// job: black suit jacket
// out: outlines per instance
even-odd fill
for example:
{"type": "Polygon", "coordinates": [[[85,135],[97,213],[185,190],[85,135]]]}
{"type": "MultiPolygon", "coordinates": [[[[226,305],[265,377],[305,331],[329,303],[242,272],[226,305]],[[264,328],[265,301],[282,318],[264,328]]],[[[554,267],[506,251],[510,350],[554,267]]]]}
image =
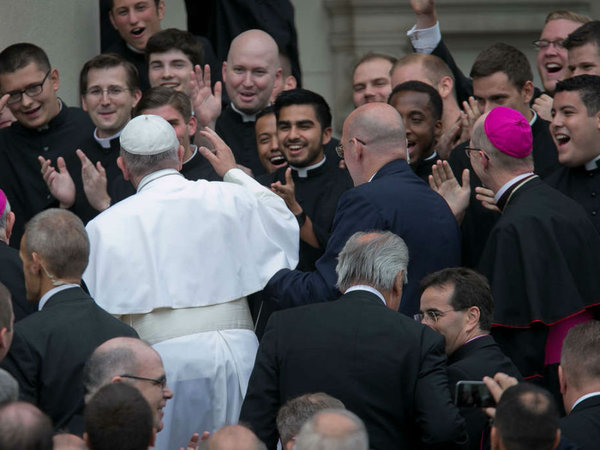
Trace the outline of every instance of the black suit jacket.
{"type": "Polygon", "coordinates": [[[2,364],[3,368],[10,372],[19,382],[20,394],[21,399],[35,404],[52,419],[56,430],[65,427],[73,416],[82,413],[84,392],[82,382],[82,368],[94,349],[107,340],[120,336],[138,337],[134,330],[102,309],[81,288],[75,287],[57,293],[51,297],[41,310],[32,314],[15,325],[13,341],[9,352],[2,364]]]}
{"type": "Polygon", "coordinates": [[[260,438],[272,449],[276,448],[277,438],[275,420],[279,407],[289,399],[311,392],[325,392],[339,399],[365,422],[372,449],[416,448],[421,443],[431,447],[452,448],[455,441],[466,440],[464,422],[451,401],[445,370],[445,357],[442,337],[427,327],[387,308],[377,296],[365,291],[354,291],[343,296],[337,301],[295,308],[274,313],[271,317],[260,345],[239,420],[249,423],[260,438]]]}
{"type": "Polygon", "coordinates": [[[335,300],[340,294],[336,287],[336,272],[337,256],[351,235],[358,231],[389,230],[401,237],[408,247],[410,256],[408,283],[405,287],[399,311],[411,317],[419,310],[419,280],[428,274],[447,267],[460,266],[460,239],[458,225],[446,202],[417,177],[405,160],[398,159],[390,162],[379,169],[370,182],[362,184],[345,192],[338,203],[330,237],[323,256],[316,262],[316,272],[291,271],[283,268],[273,276],[265,288],[265,292],[278,298],[283,308],[320,301],[335,300]]]}
{"type": "Polygon", "coordinates": [[[600,444],[600,395],[588,398],[580,403],[566,416],[560,419],[559,423],[561,431],[567,439],[579,446],[580,450],[596,450],[600,444]]]}
{"type": "Polygon", "coordinates": [[[13,310],[16,322],[22,319],[35,311],[34,306],[26,300],[24,277],[22,263],[19,256],[19,252],[2,241],[0,241],[0,281],[7,287],[11,294],[13,310]]]}
{"type": "MultiPolygon", "coordinates": [[[[491,377],[498,372],[503,372],[518,379],[522,379],[519,371],[510,359],[504,355],[492,336],[487,335],[466,343],[448,357],[448,378],[451,392],[454,396],[456,383],[462,380],[481,381],[485,375],[491,377]]],[[[461,408],[461,414],[465,419],[470,440],[470,449],[475,450],[489,447],[489,420],[487,416],[482,410],[473,408],[461,408]]]]}

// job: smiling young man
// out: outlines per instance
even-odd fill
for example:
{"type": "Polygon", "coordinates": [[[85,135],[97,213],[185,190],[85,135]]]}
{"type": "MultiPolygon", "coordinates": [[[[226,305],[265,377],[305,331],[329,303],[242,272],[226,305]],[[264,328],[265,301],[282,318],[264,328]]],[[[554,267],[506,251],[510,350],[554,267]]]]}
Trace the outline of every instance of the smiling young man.
{"type": "Polygon", "coordinates": [[[300,227],[300,253],[299,270],[314,270],[314,263],[323,253],[328,241],[338,200],[343,193],[352,187],[352,181],[347,171],[339,168],[337,160],[325,156],[324,147],[331,140],[331,114],[328,104],[319,94],[303,89],[295,89],[281,92],[275,101],[274,108],[277,122],[277,139],[280,150],[289,166],[277,169],[263,184],[271,186],[271,190],[281,196],[297,219],[300,227]]]}
{"type": "Polygon", "coordinates": [[[18,43],[5,48],[0,54],[0,91],[2,95],[8,94],[7,106],[18,121],[11,126],[0,130],[0,184],[11,204],[17,218],[13,230],[12,246],[18,246],[22,235],[24,224],[37,213],[51,206],[58,206],[58,202],[51,194],[40,172],[39,156],[55,161],[59,157],[65,157],[75,152],[78,143],[93,132],[93,125],[88,116],[78,108],[69,108],[56,96],[60,85],[58,70],[51,68],[47,55],[41,48],[29,43],[18,43]]]}
{"type": "Polygon", "coordinates": [[[256,114],[255,128],[256,142],[259,158],[267,173],[266,177],[274,172],[278,169],[287,166],[287,162],[280,149],[277,134],[277,122],[274,107],[270,105],[256,114]]]}
{"type": "Polygon", "coordinates": [[[145,50],[146,57],[148,62],[148,75],[151,87],[163,86],[171,88],[190,96],[190,76],[196,65],[202,66],[204,61],[204,52],[202,46],[191,33],[177,29],[171,28],[156,33],[148,40],[145,50]]]}
{"type": "Polygon", "coordinates": [[[552,11],[547,17],[539,39],[534,42],[534,46],[538,49],[537,60],[537,68],[545,90],[549,93],[553,94],[557,82],[566,78],[569,76],[568,59],[568,52],[564,42],[567,36],[585,23],[589,22],[590,19],[585,16],[569,11],[552,11]]]}
{"type": "Polygon", "coordinates": [[[280,83],[282,70],[279,64],[279,53],[276,41],[268,34],[260,30],[249,30],[240,34],[232,41],[228,55],[227,61],[223,62],[222,75],[231,104],[220,114],[216,123],[216,131],[231,148],[238,163],[252,171],[255,176],[264,174],[265,170],[258,158],[254,130],[255,115],[270,103],[270,98],[275,85],[280,83]]]}
{"type": "Polygon", "coordinates": [[[600,76],[588,75],[581,75],[557,83],[553,106],[553,119],[551,125],[551,132],[557,148],[559,161],[562,167],[545,181],[583,206],[598,232],[600,232],[600,170],[598,170],[598,161],[600,161],[600,76]]]}
{"type": "Polygon", "coordinates": [[[585,24],[578,28],[570,34],[564,42],[564,46],[568,51],[568,68],[571,76],[575,76],[584,74],[595,75],[600,75],[600,21],[593,21],[585,24]]]}
{"type": "Polygon", "coordinates": [[[139,73],[142,92],[150,86],[147,72],[148,68],[144,54],[144,50],[148,41],[152,35],[160,31],[160,21],[164,18],[165,6],[163,0],[111,0],[111,9],[109,13],[109,17],[112,24],[122,38],[110,47],[106,52],[117,53],[135,65],[139,73]]]}
{"type": "Polygon", "coordinates": [[[432,166],[440,159],[435,151],[435,147],[442,131],[442,120],[443,103],[438,91],[428,84],[418,81],[408,81],[395,87],[390,95],[388,103],[396,109],[402,117],[406,128],[407,146],[411,166],[417,175],[426,182],[432,173],[432,166]]]}
{"type": "Polygon", "coordinates": [[[362,57],[354,67],[352,85],[354,106],[357,107],[370,102],[387,102],[389,96],[393,87],[391,83],[390,72],[397,58],[391,56],[379,53],[368,53],[362,57]]]}

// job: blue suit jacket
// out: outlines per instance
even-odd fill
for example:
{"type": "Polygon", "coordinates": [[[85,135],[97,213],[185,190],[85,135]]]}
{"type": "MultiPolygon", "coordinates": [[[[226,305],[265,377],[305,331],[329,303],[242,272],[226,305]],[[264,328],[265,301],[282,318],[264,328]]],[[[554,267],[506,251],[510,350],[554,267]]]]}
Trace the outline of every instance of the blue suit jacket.
{"type": "Polygon", "coordinates": [[[404,160],[395,160],[382,167],[370,182],[357,186],[343,194],[338,204],[331,234],[324,254],[316,263],[316,272],[291,271],[287,269],[277,272],[265,288],[266,293],[278,298],[283,308],[338,298],[340,294],[336,287],[337,278],[335,271],[337,256],[350,236],[358,231],[389,230],[403,238],[409,248],[408,284],[404,290],[400,311],[411,316],[419,310],[419,299],[418,284],[422,277],[439,269],[460,265],[460,242],[458,225],[446,202],[417,176],[404,160]]]}

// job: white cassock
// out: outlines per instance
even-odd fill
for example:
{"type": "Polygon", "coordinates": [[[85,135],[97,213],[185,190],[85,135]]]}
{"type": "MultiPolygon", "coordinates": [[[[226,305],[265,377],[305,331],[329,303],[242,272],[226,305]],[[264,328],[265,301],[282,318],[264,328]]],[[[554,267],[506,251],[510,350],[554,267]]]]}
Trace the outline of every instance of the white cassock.
{"type": "Polygon", "coordinates": [[[142,339],[149,341],[162,357],[169,385],[175,394],[165,407],[164,428],[157,436],[157,449],[177,449],[185,446],[193,432],[214,431],[224,425],[237,422],[258,346],[245,296],[261,290],[275,273],[282,268],[294,268],[298,260],[299,231],[297,221],[282,199],[238,169],[232,169],[224,176],[224,182],[188,181],[175,170],[167,169],[152,173],[140,181],[137,194],[114,205],[87,224],[91,247],[90,262],[83,276],[92,296],[100,306],[134,326],[142,339]]]}

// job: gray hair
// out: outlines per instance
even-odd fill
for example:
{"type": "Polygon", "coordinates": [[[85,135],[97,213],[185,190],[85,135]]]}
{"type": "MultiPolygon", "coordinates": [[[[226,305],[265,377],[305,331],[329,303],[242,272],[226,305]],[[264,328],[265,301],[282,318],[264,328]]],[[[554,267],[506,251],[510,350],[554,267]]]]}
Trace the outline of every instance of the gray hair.
{"type": "Polygon", "coordinates": [[[131,347],[125,345],[117,348],[107,349],[100,348],[94,351],[86,363],[83,370],[83,384],[85,392],[85,402],[87,403],[100,388],[110,383],[112,378],[118,375],[135,373],[138,360],[136,354],[131,347]]]}
{"type": "Polygon", "coordinates": [[[342,292],[357,284],[367,284],[380,291],[391,291],[399,271],[404,271],[404,283],[407,283],[407,268],[409,261],[409,253],[406,245],[402,238],[389,231],[371,231],[369,232],[357,232],[350,237],[339,254],[336,272],[338,277],[337,286],[342,292]]]}
{"type": "Polygon", "coordinates": [[[6,237],[6,228],[7,224],[8,216],[11,211],[11,207],[7,197],[4,211],[0,217],[0,239],[5,239],[6,237]]]}
{"type": "Polygon", "coordinates": [[[141,177],[158,170],[177,167],[179,163],[178,151],[178,147],[153,155],[138,155],[130,153],[121,148],[120,155],[123,159],[128,169],[134,177],[141,177]]]}
{"type": "Polygon", "coordinates": [[[45,268],[51,276],[59,278],[80,278],[88,264],[89,252],[89,240],[83,222],[72,212],[62,209],[53,208],[43,211],[32,218],[25,227],[25,243],[24,248],[28,258],[35,252],[45,261],[45,268]]]}
{"type": "Polygon", "coordinates": [[[19,393],[18,383],[13,376],[4,369],[0,369],[0,406],[1,406],[7,403],[17,401],[19,393]]]}
{"type": "Polygon", "coordinates": [[[280,409],[277,415],[276,422],[278,431],[283,445],[284,445],[297,435],[303,424],[317,412],[327,409],[345,409],[344,404],[339,400],[325,393],[320,392],[307,394],[288,400],[280,409]]]}
{"type": "Polygon", "coordinates": [[[353,413],[347,410],[335,409],[329,409],[317,413],[303,425],[296,438],[295,450],[368,450],[368,435],[364,424],[360,418],[353,413]],[[352,423],[344,434],[337,432],[334,434],[328,431],[324,425],[319,423],[322,416],[333,414],[345,417],[352,423]]]}

